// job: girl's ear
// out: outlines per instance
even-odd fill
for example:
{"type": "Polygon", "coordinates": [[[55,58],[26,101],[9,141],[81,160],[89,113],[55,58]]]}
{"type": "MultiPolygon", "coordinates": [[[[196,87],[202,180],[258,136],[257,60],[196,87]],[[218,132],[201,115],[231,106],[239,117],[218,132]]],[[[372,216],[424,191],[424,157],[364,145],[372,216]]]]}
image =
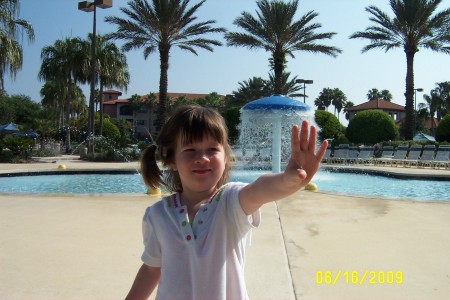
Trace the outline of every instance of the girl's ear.
{"type": "Polygon", "coordinates": [[[177,172],[177,168],[175,163],[170,163],[170,167],[171,167],[173,171],[177,172]]]}

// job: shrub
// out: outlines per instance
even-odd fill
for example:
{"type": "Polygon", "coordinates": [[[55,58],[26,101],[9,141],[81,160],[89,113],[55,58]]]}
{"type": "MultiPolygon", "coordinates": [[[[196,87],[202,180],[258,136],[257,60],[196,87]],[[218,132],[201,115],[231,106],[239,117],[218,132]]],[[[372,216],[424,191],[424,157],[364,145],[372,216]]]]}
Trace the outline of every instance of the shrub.
{"type": "Polygon", "coordinates": [[[323,110],[316,110],[315,113],[315,120],[317,124],[320,128],[319,137],[322,140],[330,138],[334,138],[338,136],[342,131],[342,126],[339,121],[338,118],[331,113],[323,110]]]}
{"type": "Polygon", "coordinates": [[[239,125],[240,121],[240,107],[230,107],[223,111],[222,116],[224,117],[229,133],[229,139],[231,144],[235,144],[239,137],[239,131],[237,127],[239,125]]]}
{"type": "Polygon", "coordinates": [[[396,139],[399,133],[397,128],[392,118],[387,113],[377,110],[365,110],[357,113],[350,121],[346,131],[346,137],[353,143],[375,144],[384,141],[396,139]]]}
{"type": "Polygon", "coordinates": [[[31,151],[32,140],[28,138],[9,135],[7,135],[3,140],[2,142],[4,147],[7,148],[12,151],[14,155],[20,155],[22,152],[27,151],[31,151]]]}
{"type": "Polygon", "coordinates": [[[435,134],[436,141],[440,142],[444,142],[445,141],[450,142],[450,114],[448,114],[442,118],[436,130],[436,136],[435,134]]]}

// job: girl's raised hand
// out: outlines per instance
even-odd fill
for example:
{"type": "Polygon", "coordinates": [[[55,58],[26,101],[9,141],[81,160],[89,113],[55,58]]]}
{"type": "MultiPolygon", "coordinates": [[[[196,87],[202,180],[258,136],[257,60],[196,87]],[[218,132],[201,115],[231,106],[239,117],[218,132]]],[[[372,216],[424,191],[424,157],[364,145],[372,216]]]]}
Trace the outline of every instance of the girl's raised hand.
{"type": "Polygon", "coordinates": [[[295,186],[299,188],[306,186],[311,180],[314,175],[317,171],[320,165],[320,163],[326,151],[328,144],[327,140],[323,142],[316,153],[316,141],[317,137],[316,128],[311,125],[308,132],[308,121],[303,121],[301,125],[301,130],[299,135],[299,127],[296,125],[293,126],[291,134],[291,156],[283,176],[287,184],[295,186]]]}

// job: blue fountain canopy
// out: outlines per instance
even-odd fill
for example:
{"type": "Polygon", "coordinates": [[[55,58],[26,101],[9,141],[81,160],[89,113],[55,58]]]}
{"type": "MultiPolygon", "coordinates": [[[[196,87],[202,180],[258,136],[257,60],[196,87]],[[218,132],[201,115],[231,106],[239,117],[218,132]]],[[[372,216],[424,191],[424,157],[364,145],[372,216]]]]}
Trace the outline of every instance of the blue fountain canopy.
{"type": "Polygon", "coordinates": [[[275,94],[274,95],[256,100],[252,101],[245,105],[242,109],[245,110],[255,110],[259,109],[282,110],[305,111],[311,110],[310,106],[298,100],[287,97],[283,95],[275,94]]]}

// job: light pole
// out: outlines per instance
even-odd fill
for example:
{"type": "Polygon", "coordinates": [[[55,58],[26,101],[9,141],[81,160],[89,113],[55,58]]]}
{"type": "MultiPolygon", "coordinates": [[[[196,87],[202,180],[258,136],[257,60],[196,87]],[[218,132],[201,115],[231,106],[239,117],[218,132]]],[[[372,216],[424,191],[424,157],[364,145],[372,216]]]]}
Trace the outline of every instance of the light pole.
{"type": "Polygon", "coordinates": [[[415,112],[414,117],[414,132],[413,137],[414,137],[416,133],[416,129],[417,125],[416,123],[417,115],[416,102],[417,104],[416,97],[417,92],[423,92],[423,88],[415,88],[414,91],[414,108],[415,112]]]}
{"type": "Polygon", "coordinates": [[[294,82],[299,83],[303,83],[303,87],[304,93],[303,92],[304,103],[306,103],[306,84],[313,84],[313,80],[298,79],[294,82]]]}
{"type": "Polygon", "coordinates": [[[94,12],[93,17],[93,36],[91,44],[91,71],[90,94],[88,114],[88,153],[93,153],[94,147],[92,139],[94,132],[94,128],[95,112],[94,108],[95,96],[96,67],[96,8],[99,7],[103,9],[112,7],[112,0],[94,0],[94,2],[82,1],[78,3],[78,9],[87,12],[94,12]]]}

